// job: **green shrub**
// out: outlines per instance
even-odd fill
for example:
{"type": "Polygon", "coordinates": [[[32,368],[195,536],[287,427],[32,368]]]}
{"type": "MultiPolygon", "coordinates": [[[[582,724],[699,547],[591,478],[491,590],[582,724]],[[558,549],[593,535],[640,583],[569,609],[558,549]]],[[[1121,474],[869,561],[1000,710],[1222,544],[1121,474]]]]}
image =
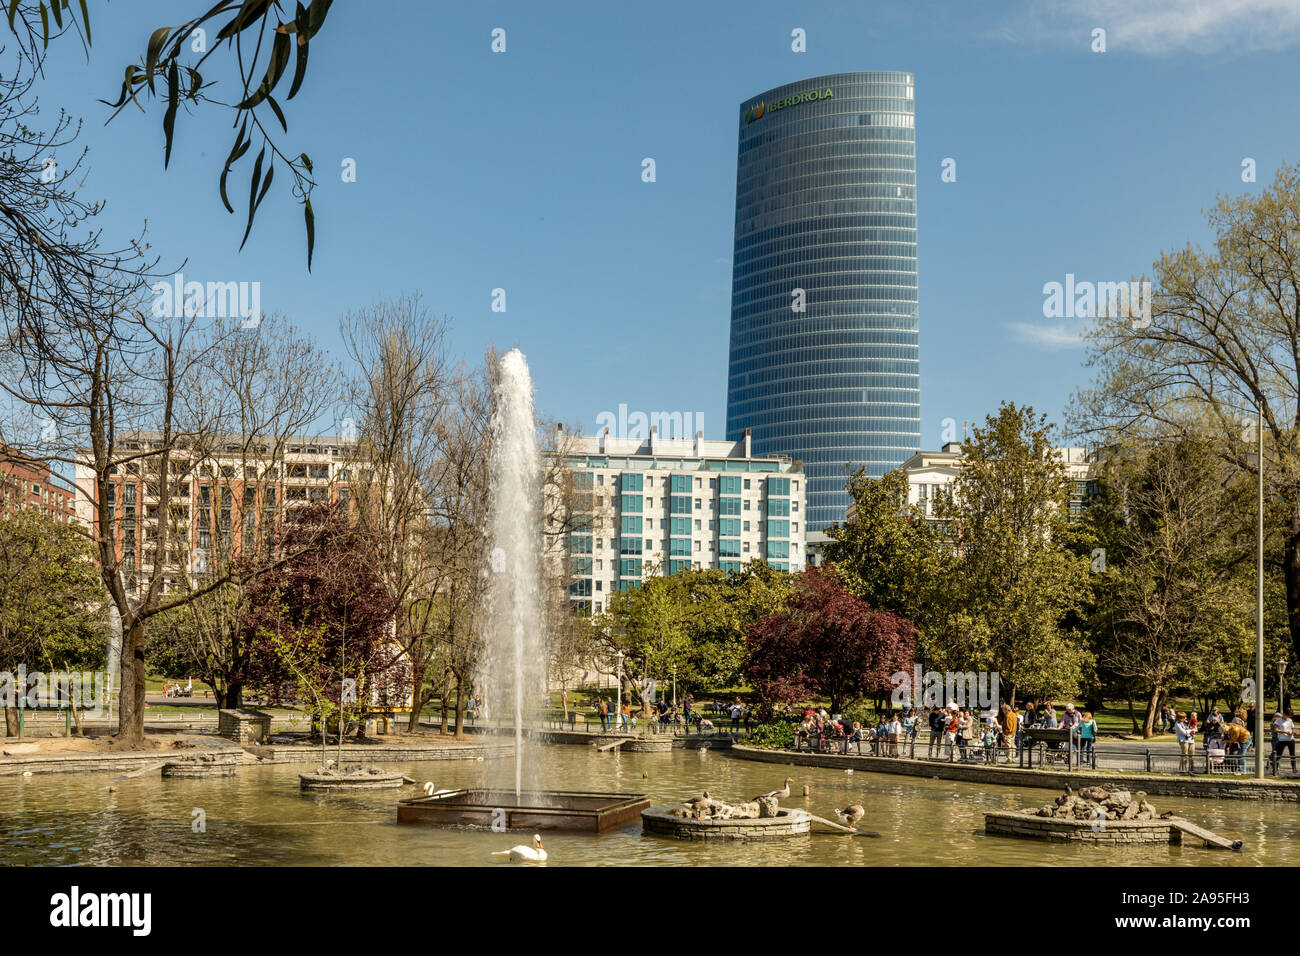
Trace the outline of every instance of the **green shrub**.
{"type": "Polygon", "coordinates": [[[876,715],[872,703],[861,701],[848,706],[844,710],[842,716],[848,719],[850,723],[857,722],[866,727],[869,722],[874,724],[880,718],[876,715]]]}
{"type": "Polygon", "coordinates": [[[777,718],[754,727],[745,744],[753,746],[775,749],[793,748],[796,722],[777,718]]]}

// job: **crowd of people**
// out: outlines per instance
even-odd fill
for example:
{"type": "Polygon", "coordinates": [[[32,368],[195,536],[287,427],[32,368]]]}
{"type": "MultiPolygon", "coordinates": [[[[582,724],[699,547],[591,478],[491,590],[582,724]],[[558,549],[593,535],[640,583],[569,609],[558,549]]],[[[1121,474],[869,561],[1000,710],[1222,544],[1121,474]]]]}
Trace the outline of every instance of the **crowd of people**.
{"type": "Polygon", "coordinates": [[[980,759],[991,764],[1002,758],[1007,761],[1022,746],[1025,730],[1039,728],[1070,730],[1075,749],[1083,756],[1092,755],[1097,737],[1097,724],[1091,712],[1078,710],[1069,703],[1059,715],[1052,701],[1038,708],[1029,703],[1023,713],[1017,706],[1003,703],[997,712],[986,711],[982,716],[977,709],[963,707],[952,701],[946,707],[932,706],[927,715],[909,707],[891,711],[875,721],[851,721],[842,715],[829,713],[824,709],[807,709],[795,734],[795,749],[836,750],[846,754],[850,745],[869,744],[872,755],[915,757],[917,744],[924,728],[929,728],[926,758],[960,760],[980,759]]]}
{"type": "MultiPolygon", "coordinates": [[[[794,748],[848,754],[850,747],[876,756],[917,757],[954,761],[1011,762],[1027,742],[1027,730],[1068,730],[1070,747],[1084,764],[1094,756],[1099,731],[1093,713],[1068,702],[1062,708],[1050,700],[1040,704],[1029,702],[1022,707],[1009,702],[983,712],[951,702],[945,707],[894,709],[875,719],[854,720],[823,708],[806,708],[794,733],[794,748]],[[923,755],[916,752],[925,731],[929,731],[923,755]]],[[[1255,713],[1240,707],[1228,718],[1215,706],[1202,723],[1196,711],[1180,711],[1165,705],[1157,716],[1156,731],[1174,733],[1180,755],[1179,772],[1194,772],[1198,734],[1211,770],[1245,771],[1247,757],[1255,743],[1251,731],[1255,713]]],[[[722,729],[736,733],[753,729],[755,707],[738,697],[729,702],[713,699],[699,706],[688,693],[679,708],[660,698],[639,715],[648,720],[650,733],[704,733],[722,729]]],[[[587,702],[596,710],[602,732],[635,732],[639,720],[629,699],[618,705],[603,697],[587,702]]],[[[1273,714],[1271,763],[1275,772],[1282,757],[1287,756],[1295,773],[1295,727],[1290,710],[1273,714]]],[[[1051,754],[1063,754],[1063,740],[1051,740],[1044,745],[1051,754]]]]}
{"type": "Polygon", "coordinates": [[[705,733],[721,729],[719,725],[729,718],[726,729],[733,732],[750,731],[754,722],[754,708],[737,696],[730,704],[715,700],[703,706],[698,706],[689,693],[684,699],[680,708],[670,703],[662,696],[645,710],[634,713],[631,700],[625,700],[620,706],[603,696],[588,702],[599,720],[601,732],[631,732],[636,730],[639,716],[646,718],[651,733],[668,733],[682,730],[686,733],[705,733]],[[716,723],[709,714],[719,718],[716,723]]]}

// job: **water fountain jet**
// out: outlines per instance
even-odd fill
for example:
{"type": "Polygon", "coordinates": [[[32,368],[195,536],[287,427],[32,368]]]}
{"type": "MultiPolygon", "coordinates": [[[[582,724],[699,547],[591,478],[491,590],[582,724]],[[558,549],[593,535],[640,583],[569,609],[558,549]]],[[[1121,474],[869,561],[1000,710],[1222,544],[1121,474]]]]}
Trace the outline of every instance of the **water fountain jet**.
{"type": "Polygon", "coordinates": [[[494,392],[488,521],[489,576],[484,621],[484,665],[480,675],[485,691],[484,715],[490,729],[500,714],[509,714],[514,737],[515,767],[513,792],[503,789],[469,789],[405,800],[399,805],[398,822],[420,822],[441,825],[486,825],[496,829],[572,829],[598,832],[636,819],[649,802],[640,794],[547,791],[531,784],[525,791],[525,735],[529,721],[536,723],[546,688],[548,645],[541,597],[543,528],[540,521],[541,471],[531,378],[525,356],[516,348],[502,356],[499,381],[494,392]]]}

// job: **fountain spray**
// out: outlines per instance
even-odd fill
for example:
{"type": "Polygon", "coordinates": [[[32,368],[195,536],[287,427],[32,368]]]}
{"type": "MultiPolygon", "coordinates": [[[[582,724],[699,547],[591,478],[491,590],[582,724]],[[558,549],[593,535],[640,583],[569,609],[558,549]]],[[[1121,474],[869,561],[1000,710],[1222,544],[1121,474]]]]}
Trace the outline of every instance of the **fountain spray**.
{"type": "Polygon", "coordinates": [[[540,518],[540,468],[530,373],[524,356],[516,347],[502,357],[493,415],[488,530],[491,567],[487,602],[484,675],[488,718],[513,711],[515,746],[515,792],[518,799],[523,781],[523,734],[526,713],[537,709],[545,688],[546,665],[544,623],[540,598],[539,556],[542,546],[540,518]]]}

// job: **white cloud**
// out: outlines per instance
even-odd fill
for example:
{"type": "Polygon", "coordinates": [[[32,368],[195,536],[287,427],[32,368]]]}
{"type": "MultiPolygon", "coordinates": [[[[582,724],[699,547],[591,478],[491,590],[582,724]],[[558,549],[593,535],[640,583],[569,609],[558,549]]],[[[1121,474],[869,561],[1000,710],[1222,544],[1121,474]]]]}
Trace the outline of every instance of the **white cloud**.
{"type": "Polygon", "coordinates": [[[1185,51],[1197,53],[1237,53],[1285,49],[1300,42],[1300,4],[1293,0],[1044,0],[1021,0],[1019,8],[992,31],[992,36],[1005,42],[1078,46],[1079,52],[1089,52],[1093,27],[1105,28],[1108,53],[1132,52],[1156,56],[1185,51]]]}
{"type": "Polygon", "coordinates": [[[1083,341],[1081,333],[1083,327],[1081,323],[1046,325],[1037,325],[1020,322],[1013,322],[1007,324],[1020,341],[1043,350],[1056,351],[1082,347],[1083,341]]]}

